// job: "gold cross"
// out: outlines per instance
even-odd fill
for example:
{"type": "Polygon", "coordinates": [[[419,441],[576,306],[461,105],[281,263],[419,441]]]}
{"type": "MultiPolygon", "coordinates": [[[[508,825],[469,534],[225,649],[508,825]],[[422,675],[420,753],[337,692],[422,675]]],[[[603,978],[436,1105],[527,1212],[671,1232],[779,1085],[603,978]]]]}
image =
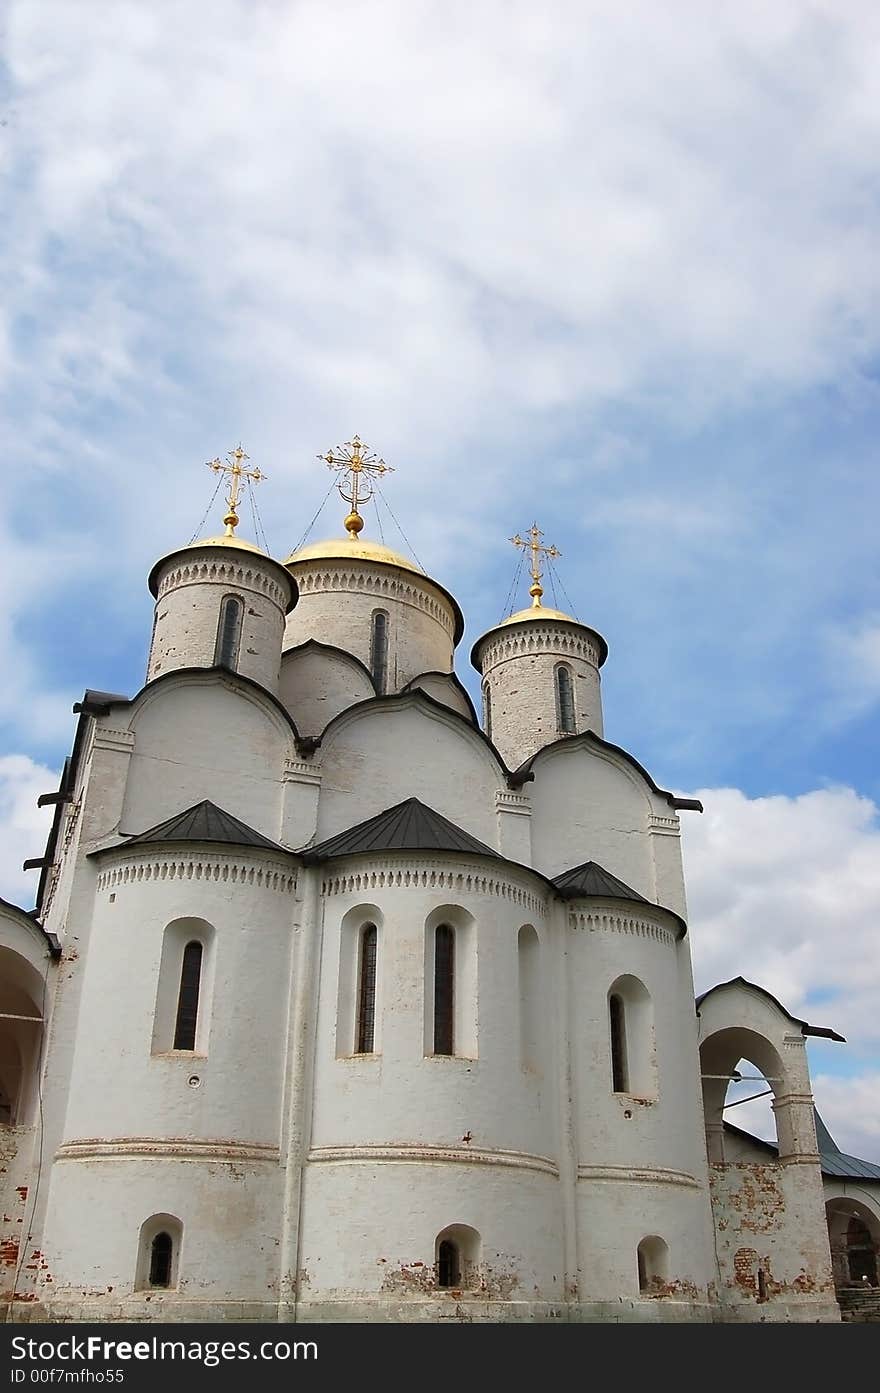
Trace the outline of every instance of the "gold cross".
{"type": "Polygon", "coordinates": [[[379,477],[394,470],[361,442],[356,433],[350,442],[316,457],[325,461],[330,469],[345,473],[350,476],[346,493],[345,481],[340,478],[336,484],[343,500],[351,504],[351,511],[345,520],[344,526],[354,541],[364,526],[364,521],[358,510],[359,503],[367,502],[372,498],[374,490],[370,481],[371,477],[379,477]]]}
{"type": "Polygon", "coordinates": [[[533,597],[533,607],[539,607],[544,590],[541,584],[542,568],[542,558],[554,559],[563,555],[554,545],[546,546],[541,544],[540,540],[544,535],[534,522],[525,539],[518,534],[509,539],[515,546],[531,552],[531,567],[532,585],[528,593],[533,597]]]}
{"type": "Polygon", "coordinates": [[[225,535],[231,537],[240,520],[238,515],[239,489],[242,478],[258,483],[268,477],[257,468],[252,471],[243,467],[243,462],[249,460],[240,443],[236,449],[227,453],[228,464],[221,461],[219,457],[207,463],[207,467],[218,473],[224,473],[230,475],[227,503],[228,510],[223,520],[225,525],[225,535]]]}

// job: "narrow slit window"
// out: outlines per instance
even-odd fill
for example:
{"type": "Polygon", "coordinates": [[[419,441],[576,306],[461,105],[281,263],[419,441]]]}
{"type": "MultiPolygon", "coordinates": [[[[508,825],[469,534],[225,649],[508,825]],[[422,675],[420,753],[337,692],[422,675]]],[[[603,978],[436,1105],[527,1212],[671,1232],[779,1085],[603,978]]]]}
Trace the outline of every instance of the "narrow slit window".
{"type": "Polygon", "coordinates": [[[437,1267],[437,1283],[440,1288],[452,1288],[461,1286],[461,1266],[460,1257],[457,1245],[450,1240],[444,1240],[439,1243],[437,1267]]]}
{"type": "Polygon", "coordinates": [[[357,1028],[356,1037],[356,1052],[363,1054],[374,1053],[376,988],[377,946],[377,929],[375,925],[370,924],[365,926],[361,933],[357,1028]]]}
{"type": "Polygon", "coordinates": [[[183,956],[178,1000],[173,1049],[178,1050],[193,1050],[195,1046],[203,950],[200,942],[192,941],[186,945],[183,956]]]}
{"type": "Polygon", "coordinates": [[[383,694],[386,688],[387,672],[388,626],[388,616],[385,611],[377,610],[372,614],[371,648],[371,671],[378,693],[383,694]]]}
{"type": "Polygon", "coordinates": [[[243,614],[243,603],[237,596],[225,596],[221,605],[214,661],[216,666],[224,666],[234,670],[237,666],[240,644],[243,614]]]}
{"type": "Polygon", "coordinates": [[[152,1241],[150,1252],[149,1285],[155,1288],[168,1288],[171,1284],[173,1248],[173,1242],[170,1233],[163,1231],[155,1235],[152,1241]]]}
{"type": "Polygon", "coordinates": [[[609,999],[609,1015],[611,1047],[613,1091],[617,1093],[628,1091],[628,1075],[626,1049],[625,1006],[622,997],[613,993],[609,999]]]}
{"type": "Polygon", "coordinates": [[[574,702],[571,669],[564,665],[560,665],[555,669],[556,683],[557,711],[558,730],[563,733],[576,733],[574,702]]]}
{"type": "Polygon", "coordinates": [[[455,963],[455,931],[450,925],[440,924],[435,931],[434,992],[434,1053],[438,1055],[452,1055],[454,1051],[454,985],[455,963]]]}
{"type": "Polygon", "coordinates": [[[492,720],[491,697],[491,691],[487,682],[483,689],[484,717],[484,726],[487,737],[492,740],[492,720]]]}

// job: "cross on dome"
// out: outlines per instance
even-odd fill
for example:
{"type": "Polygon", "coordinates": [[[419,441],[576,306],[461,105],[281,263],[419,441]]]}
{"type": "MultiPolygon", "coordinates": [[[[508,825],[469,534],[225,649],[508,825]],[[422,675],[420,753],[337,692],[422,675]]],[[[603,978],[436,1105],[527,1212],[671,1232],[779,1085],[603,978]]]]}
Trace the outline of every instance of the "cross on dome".
{"type": "Polygon", "coordinates": [[[216,473],[229,475],[227,502],[227,512],[224,518],[226,537],[233,537],[237,526],[240,520],[238,514],[239,491],[242,478],[252,482],[260,482],[268,477],[258,469],[248,470],[243,465],[250,457],[245,453],[240,442],[238,446],[227,454],[228,463],[222,462],[218,457],[206,464],[216,473]]]}
{"type": "Polygon", "coordinates": [[[534,521],[525,539],[518,534],[508,540],[517,547],[531,552],[531,570],[532,584],[528,593],[533,597],[533,607],[540,607],[544,591],[541,583],[542,575],[542,561],[545,557],[551,560],[559,557],[563,554],[553,545],[545,546],[540,541],[544,534],[534,521]]]}
{"type": "Polygon", "coordinates": [[[394,470],[365,445],[356,433],[351,441],[316,457],[325,461],[330,469],[349,476],[347,481],[341,477],[337,481],[337,487],[343,500],[351,504],[351,510],[344,522],[346,530],[354,541],[365,525],[358,509],[359,503],[367,502],[374,496],[371,476],[377,478],[394,470]]]}

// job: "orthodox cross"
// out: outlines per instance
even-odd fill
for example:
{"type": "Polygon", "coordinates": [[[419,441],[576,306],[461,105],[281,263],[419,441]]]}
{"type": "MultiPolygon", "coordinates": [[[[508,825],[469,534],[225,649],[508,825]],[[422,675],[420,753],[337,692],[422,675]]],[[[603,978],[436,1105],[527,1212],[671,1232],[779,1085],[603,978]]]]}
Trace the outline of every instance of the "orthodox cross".
{"type": "Polygon", "coordinates": [[[207,463],[207,467],[218,473],[230,475],[227,502],[227,512],[223,520],[225,525],[225,535],[231,537],[240,520],[237,512],[241,480],[260,482],[268,477],[257,468],[252,471],[242,467],[249,458],[240,444],[235,449],[227,454],[228,463],[223,463],[218,457],[207,463]]]}
{"type": "Polygon", "coordinates": [[[325,461],[330,468],[350,477],[338,480],[337,487],[343,500],[351,504],[351,511],[345,520],[344,526],[352,539],[356,540],[365,523],[358,510],[359,503],[368,502],[373,496],[372,479],[394,471],[362,442],[356,433],[350,442],[316,457],[325,461]]]}
{"type": "Polygon", "coordinates": [[[532,585],[528,593],[533,597],[533,607],[539,607],[544,592],[541,583],[543,558],[554,559],[563,555],[554,545],[546,546],[540,543],[543,533],[534,522],[525,539],[518,534],[509,540],[517,547],[531,552],[531,568],[532,585]]]}

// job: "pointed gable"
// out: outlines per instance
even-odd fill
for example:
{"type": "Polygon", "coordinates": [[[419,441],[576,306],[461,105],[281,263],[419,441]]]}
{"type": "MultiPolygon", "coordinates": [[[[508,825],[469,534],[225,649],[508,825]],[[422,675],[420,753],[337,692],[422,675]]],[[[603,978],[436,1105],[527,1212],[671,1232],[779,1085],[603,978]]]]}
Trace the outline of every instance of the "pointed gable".
{"type": "Polygon", "coordinates": [[[207,799],[128,840],[123,844],[129,846],[149,843],[186,842],[205,842],[260,847],[276,851],[284,849],[207,799]]]}
{"type": "Polygon", "coordinates": [[[318,861],[340,856],[382,851],[403,850],[434,852],[445,851],[503,859],[497,851],[481,842],[417,799],[411,798],[301,853],[306,861],[318,861]]]}

